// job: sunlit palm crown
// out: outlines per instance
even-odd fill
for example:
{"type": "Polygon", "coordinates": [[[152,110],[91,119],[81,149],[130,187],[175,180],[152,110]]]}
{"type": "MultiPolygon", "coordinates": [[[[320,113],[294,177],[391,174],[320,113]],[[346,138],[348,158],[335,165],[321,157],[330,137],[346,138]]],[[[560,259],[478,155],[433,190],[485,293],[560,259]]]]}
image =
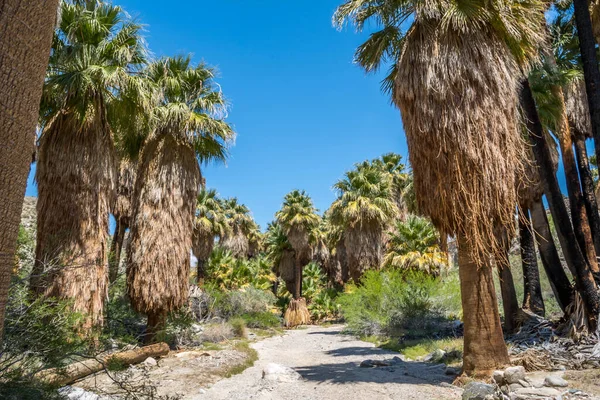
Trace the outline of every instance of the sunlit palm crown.
{"type": "Polygon", "coordinates": [[[258,228],[250,213],[249,208],[245,205],[240,203],[236,197],[235,197],[222,200],[222,207],[225,213],[229,226],[233,229],[234,233],[241,233],[247,236],[254,230],[258,228]]]}
{"type": "Polygon", "coordinates": [[[284,231],[280,224],[276,222],[274,222],[269,224],[265,236],[265,249],[268,257],[272,260],[274,265],[277,267],[285,250],[293,250],[284,231]]]}
{"type": "Polygon", "coordinates": [[[445,254],[439,249],[438,242],[438,235],[434,227],[427,219],[412,215],[405,222],[399,222],[395,225],[395,229],[390,233],[390,239],[388,243],[388,251],[384,259],[384,265],[388,267],[420,270],[437,275],[446,264],[447,260],[445,254]]]}
{"type": "Polygon", "coordinates": [[[235,138],[235,134],[231,126],[223,120],[226,116],[227,104],[218,87],[213,83],[214,71],[202,64],[196,66],[192,65],[190,56],[180,56],[171,58],[164,58],[149,65],[143,74],[155,91],[155,99],[156,103],[152,111],[153,121],[153,131],[155,135],[171,135],[193,147],[200,162],[205,162],[213,160],[222,161],[226,159],[228,146],[235,138]]]}
{"type": "Polygon", "coordinates": [[[438,34],[455,36],[476,31],[490,31],[508,46],[518,63],[525,67],[538,58],[539,45],[544,39],[543,28],[544,21],[541,17],[548,6],[548,2],[537,0],[502,0],[493,2],[482,0],[432,0],[423,2],[411,0],[349,0],[337,8],[333,18],[334,25],[341,29],[348,21],[352,23],[358,31],[362,31],[368,22],[373,22],[382,28],[369,36],[368,40],[358,47],[355,54],[355,61],[368,72],[376,72],[382,65],[391,64],[389,73],[382,83],[382,89],[387,92],[393,92],[398,68],[397,61],[404,50],[405,41],[409,32],[419,25],[438,30],[438,34]]]}
{"type": "Polygon", "coordinates": [[[305,232],[309,232],[318,226],[321,219],[317,213],[318,211],[314,206],[312,200],[305,191],[295,190],[285,196],[281,210],[276,213],[277,222],[281,225],[286,232],[288,232],[292,229],[302,228],[305,232]]]}
{"type": "Polygon", "coordinates": [[[217,193],[214,189],[202,189],[198,195],[197,200],[195,223],[195,229],[214,236],[223,236],[231,229],[227,223],[227,219],[220,200],[219,199],[217,193]]]}
{"type": "Polygon", "coordinates": [[[99,116],[104,119],[110,118],[112,113],[122,112],[118,104],[122,93],[137,91],[142,81],[135,75],[146,61],[146,51],[141,34],[142,26],[129,18],[120,7],[91,0],[62,1],[60,24],[55,34],[41,106],[41,125],[45,126],[60,112],[72,114],[82,124],[89,123],[99,116]]]}
{"type": "Polygon", "coordinates": [[[345,178],[335,184],[334,188],[338,193],[338,198],[332,205],[329,211],[329,216],[334,224],[345,226],[350,226],[373,223],[383,225],[398,215],[398,209],[394,201],[394,195],[392,189],[392,178],[376,166],[363,163],[357,165],[356,169],[346,173],[345,178]]]}

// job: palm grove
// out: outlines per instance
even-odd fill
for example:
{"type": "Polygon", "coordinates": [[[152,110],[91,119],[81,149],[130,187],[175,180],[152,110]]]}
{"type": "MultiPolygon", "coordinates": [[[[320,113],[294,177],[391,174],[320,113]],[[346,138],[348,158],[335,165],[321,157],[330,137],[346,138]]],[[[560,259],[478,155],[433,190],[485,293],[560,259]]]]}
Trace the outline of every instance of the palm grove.
{"type": "Polygon", "coordinates": [[[289,192],[264,236],[238,199],[222,199],[205,187],[200,164],[224,160],[235,133],[226,121],[227,105],[209,66],[193,63],[188,55],[151,60],[141,35],[142,26],[116,5],[90,0],[61,1],[58,28],[54,30],[57,1],[22,2],[9,0],[0,16],[6,34],[0,35],[0,68],[3,90],[1,120],[3,145],[0,151],[0,221],[0,308],[2,320],[12,271],[21,205],[37,127],[36,177],[39,189],[36,255],[29,287],[35,296],[70,300],[75,310],[83,315],[81,334],[93,336],[103,325],[108,286],[118,275],[125,230],[130,236],[125,249],[126,289],[132,308],[147,316],[147,342],[164,327],[166,316],[186,304],[190,272],[190,249],[198,259],[197,282],[201,286],[214,244],[243,259],[266,253],[272,268],[292,296],[284,321],[289,326],[310,322],[302,285],[303,270],[316,262],[335,286],[360,280],[366,270],[379,268],[420,269],[438,276],[447,264],[444,248],[448,236],[456,238],[465,332],[463,372],[481,375],[509,362],[493,281],[494,267],[500,277],[505,333],[515,330],[520,310],[544,314],[536,249],[557,301],[577,334],[596,331],[600,311],[599,282],[600,221],[593,174],[584,140],[591,138],[600,150],[600,73],[596,56],[596,36],[587,1],[556,3],[555,20],[548,24],[543,15],[552,4],[535,0],[488,2],[461,0],[418,3],[408,1],[350,0],[340,6],[333,17],[338,28],[349,22],[359,30],[372,21],[381,28],[356,50],[355,61],[369,73],[391,64],[382,85],[400,111],[409,147],[411,175],[395,153],[358,164],[333,186],[338,197],[321,216],[305,191],[289,192]],[[519,236],[525,289],[525,300],[519,304],[507,259],[511,240],[519,236]],[[567,205],[556,180],[558,152],[563,160],[568,192],[567,205]],[[109,213],[115,216],[118,227],[110,244],[108,228],[109,213]],[[542,201],[545,195],[554,226],[550,224],[542,201]],[[37,51],[21,52],[22,42],[37,51]],[[22,29],[21,20],[34,30],[22,29]]]}

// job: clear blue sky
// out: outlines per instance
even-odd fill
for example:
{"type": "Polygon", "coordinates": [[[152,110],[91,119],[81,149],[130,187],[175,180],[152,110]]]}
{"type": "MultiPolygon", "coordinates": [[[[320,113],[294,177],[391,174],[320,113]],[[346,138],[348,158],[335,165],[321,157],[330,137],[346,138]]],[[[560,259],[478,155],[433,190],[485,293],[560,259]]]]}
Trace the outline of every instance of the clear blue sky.
{"type": "MultiPolygon", "coordinates": [[[[330,187],[355,163],[391,151],[408,156],[399,113],[379,90],[380,76],[368,76],[352,62],[353,51],[367,36],[356,34],[351,27],[339,32],[331,26],[331,15],[341,0],[328,0],[295,2],[276,0],[245,1],[235,0],[181,0],[173,1],[143,0],[113,0],[147,26],[146,38],[154,56],[193,53],[195,61],[204,61],[217,67],[220,75],[217,81],[232,105],[229,120],[235,126],[238,136],[227,165],[214,165],[203,169],[208,187],[215,188],[223,197],[236,196],[251,209],[255,218],[263,229],[279,208],[284,194],[296,188],[306,190],[313,198],[317,207],[323,212],[336,197],[330,187]]],[[[27,194],[36,195],[31,179],[27,194]]]]}

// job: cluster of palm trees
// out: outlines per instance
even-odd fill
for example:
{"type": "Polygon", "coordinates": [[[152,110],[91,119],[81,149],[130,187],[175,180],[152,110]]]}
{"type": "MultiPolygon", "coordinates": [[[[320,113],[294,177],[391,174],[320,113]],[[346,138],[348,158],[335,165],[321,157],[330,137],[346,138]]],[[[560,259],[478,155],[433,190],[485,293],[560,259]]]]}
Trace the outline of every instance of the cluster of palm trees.
{"type": "Polygon", "coordinates": [[[194,64],[189,55],[151,59],[142,35],[142,26],[118,6],[98,0],[62,0],[59,6],[60,21],[54,33],[42,91],[38,127],[36,180],[38,184],[36,259],[29,284],[35,295],[70,300],[75,310],[86,317],[81,331],[88,335],[102,326],[109,282],[117,277],[124,232],[129,228],[126,256],[127,294],[135,310],[148,316],[149,340],[154,331],[164,324],[167,313],[186,304],[189,290],[190,250],[206,232],[194,225],[199,188],[204,184],[200,170],[200,164],[226,159],[228,146],[236,135],[226,120],[227,104],[218,85],[214,81],[214,70],[203,64],[194,64]],[[109,216],[112,212],[116,216],[117,228],[113,243],[109,275],[109,216]]]}
{"type": "MultiPolygon", "coordinates": [[[[525,283],[525,297],[522,308],[535,313],[544,314],[535,247],[537,241],[543,265],[559,303],[567,315],[584,304],[585,320],[573,321],[573,328],[595,331],[600,310],[597,254],[600,237],[598,208],[585,142],[585,138],[593,138],[597,153],[600,148],[600,76],[589,3],[582,0],[555,2],[554,22],[546,22],[545,12],[554,3],[537,0],[505,0],[498,2],[474,2],[469,0],[435,1],[426,3],[370,0],[347,0],[335,11],[334,24],[341,27],[349,21],[359,30],[372,21],[380,27],[356,50],[355,61],[368,72],[376,71],[386,64],[392,65],[381,86],[400,110],[408,143],[416,204],[442,234],[457,237],[465,335],[463,371],[469,374],[486,374],[509,361],[499,316],[492,277],[492,264],[496,265],[500,274],[507,329],[513,330],[518,309],[507,253],[518,222],[525,283]],[[567,267],[574,280],[572,284],[563,268],[542,201],[543,194],[547,200],[567,267]],[[557,181],[557,152],[553,136],[557,139],[566,177],[570,215],[557,181]]],[[[600,29],[596,17],[594,22],[597,33],[600,29]]],[[[597,3],[592,1],[592,9],[597,11],[597,3]]]]}
{"type": "Polygon", "coordinates": [[[426,218],[412,214],[416,211],[412,202],[412,180],[399,154],[389,153],[375,159],[359,163],[334,185],[338,197],[321,217],[306,191],[294,190],[286,195],[281,208],[268,228],[264,242],[266,252],[273,263],[277,276],[281,278],[294,298],[283,319],[288,327],[310,322],[302,287],[303,268],[310,263],[317,263],[328,276],[331,286],[341,287],[351,279],[359,284],[364,271],[371,269],[378,270],[383,267],[407,270],[418,270],[435,276],[440,274],[448,265],[447,254],[440,247],[440,237],[434,227],[426,218]]]}

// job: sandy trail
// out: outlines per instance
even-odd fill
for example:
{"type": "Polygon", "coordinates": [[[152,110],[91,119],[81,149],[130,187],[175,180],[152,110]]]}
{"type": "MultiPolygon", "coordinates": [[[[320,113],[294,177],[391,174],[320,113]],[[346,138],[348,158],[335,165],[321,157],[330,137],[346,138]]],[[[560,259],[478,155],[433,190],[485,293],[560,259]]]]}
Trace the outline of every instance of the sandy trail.
{"type": "Polygon", "coordinates": [[[359,368],[360,362],[367,359],[378,360],[388,360],[399,354],[377,348],[370,344],[342,334],[343,326],[321,327],[316,326],[305,329],[287,331],[284,335],[267,339],[251,345],[259,354],[259,359],[254,366],[231,378],[219,381],[203,393],[185,397],[192,400],[215,399],[265,399],[282,400],[321,399],[325,400],[344,399],[460,399],[461,390],[448,385],[452,378],[444,375],[444,367],[426,363],[406,362],[391,367],[359,368]],[[262,379],[263,368],[270,363],[276,363],[292,368],[302,375],[303,380],[292,382],[272,382],[262,379]]]}

